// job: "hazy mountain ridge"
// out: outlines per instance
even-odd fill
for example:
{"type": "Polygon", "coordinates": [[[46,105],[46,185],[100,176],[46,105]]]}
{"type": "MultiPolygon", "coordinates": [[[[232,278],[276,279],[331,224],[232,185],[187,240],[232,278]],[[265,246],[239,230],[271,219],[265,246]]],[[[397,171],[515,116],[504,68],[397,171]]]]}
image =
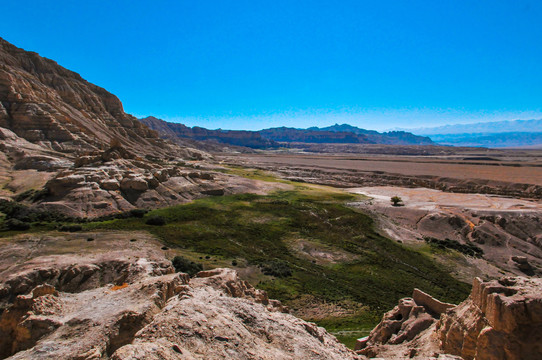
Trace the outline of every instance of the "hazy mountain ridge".
{"type": "Polygon", "coordinates": [[[504,121],[469,124],[462,124],[448,125],[431,128],[425,128],[409,129],[415,134],[428,136],[435,142],[443,145],[462,146],[485,147],[530,147],[535,148],[542,147],[542,119],[540,120],[520,120],[504,121]]]}
{"type": "Polygon", "coordinates": [[[440,134],[432,135],[431,138],[436,142],[444,145],[482,147],[496,148],[505,147],[516,147],[520,148],[529,147],[537,147],[542,146],[542,132],[509,132],[505,133],[490,134],[484,133],[462,134],[440,134]]]}
{"type": "Polygon", "coordinates": [[[348,132],[328,131],[282,127],[272,128],[257,131],[265,138],[280,142],[320,143],[332,143],[355,144],[374,144],[375,142],[365,135],[348,132]]]}
{"type": "Polygon", "coordinates": [[[468,134],[485,134],[483,135],[498,133],[521,132],[542,132],[542,119],[533,119],[531,120],[513,120],[490,122],[483,122],[471,124],[453,124],[435,127],[429,127],[409,129],[402,129],[418,135],[429,135],[468,134]]]}

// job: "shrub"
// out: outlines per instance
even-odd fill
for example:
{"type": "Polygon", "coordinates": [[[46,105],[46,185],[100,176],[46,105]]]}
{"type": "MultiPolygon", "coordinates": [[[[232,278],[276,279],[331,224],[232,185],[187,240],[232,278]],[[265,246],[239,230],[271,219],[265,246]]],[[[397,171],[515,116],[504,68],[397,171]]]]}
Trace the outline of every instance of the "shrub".
{"type": "Polygon", "coordinates": [[[30,189],[21,193],[14,197],[14,200],[18,202],[23,201],[30,198],[34,195],[35,191],[34,189],[30,189]]]}
{"type": "Polygon", "coordinates": [[[199,263],[196,263],[185,258],[181,256],[175,256],[172,261],[172,263],[177,273],[178,272],[183,272],[189,274],[190,276],[194,276],[198,272],[203,270],[203,265],[199,263]]]}
{"type": "Polygon", "coordinates": [[[288,200],[276,199],[278,200],[273,200],[272,199],[271,204],[276,205],[288,205],[290,204],[288,200]]]}
{"type": "Polygon", "coordinates": [[[155,216],[148,218],[145,223],[149,225],[151,225],[162,226],[166,224],[166,221],[164,217],[160,216],[155,216]]]}
{"type": "Polygon", "coordinates": [[[148,211],[149,210],[141,209],[132,209],[134,210],[130,210],[130,212],[129,212],[132,217],[139,218],[143,218],[143,217],[148,211]]]}
{"type": "Polygon", "coordinates": [[[403,206],[403,200],[398,196],[392,196],[390,200],[392,204],[392,206],[403,206]]]}
{"type": "Polygon", "coordinates": [[[5,223],[9,230],[27,230],[30,228],[30,224],[27,223],[19,220],[17,219],[8,219],[5,223]]]}
{"type": "Polygon", "coordinates": [[[6,215],[6,219],[16,219],[25,222],[84,222],[85,219],[69,217],[54,211],[46,210],[38,210],[17,202],[0,199],[0,211],[6,215]]]}
{"type": "Polygon", "coordinates": [[[278,260],[273,260],[260,265],[263,274],[278,277],[288,277],[292,275],[291,269],[288,263],[284,261],[278,260]]]}
{"type": "Polygon", "coordinates": [[[73,232],[77,232],[82,230],[82,226],[80,225],[62,225],[59,230],[62,231],[73,232]]]}

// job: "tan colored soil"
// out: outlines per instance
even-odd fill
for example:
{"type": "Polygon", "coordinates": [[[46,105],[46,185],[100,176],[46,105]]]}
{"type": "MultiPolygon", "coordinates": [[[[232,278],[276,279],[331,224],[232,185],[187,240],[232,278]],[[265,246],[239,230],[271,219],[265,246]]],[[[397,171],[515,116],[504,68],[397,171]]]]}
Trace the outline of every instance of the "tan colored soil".
{"type": "Polygon", "coordinates": [[[258,164],[294,167],[312,167],[322,169],[336,170],[379,171],[397,174],[420,176],[424,175],[455,178],[460,179],[481,179],[542,185],[542,168],[539,161],[532,161],[526,162],[516,161],[496,162],[464,161],[458,165],[457,160],[449,160],[419,157],[412,157],[392,158],[384,156],[376,159],[350,156],[308,155],[284,154],[275,155],[261,154],[244,154],[236,157],[249,164],[258,164]],[[500,166],[502,165],[515,165],[513,166],[500,166]]]}

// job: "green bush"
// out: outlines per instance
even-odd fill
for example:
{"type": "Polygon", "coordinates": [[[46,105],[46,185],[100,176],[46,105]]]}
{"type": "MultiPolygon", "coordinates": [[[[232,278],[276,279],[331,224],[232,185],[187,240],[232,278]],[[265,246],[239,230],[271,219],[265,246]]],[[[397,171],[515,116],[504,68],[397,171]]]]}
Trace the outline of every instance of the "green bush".
{"type": "Polygon", "coordinates": [[[17,219],[8,219],[5,223],[5,224],[9,230],[27,230],[30,228],[30,224],[27,223],[19,220],[17,219]]]}
{"type": "Polygon", "coordinates": [[[392,204],[392,206],[403,206],[403,199],[398,196],[392,196],[390,200],[392,204]]]}
{"type": "Polygon", "coordinates": [[[64,225],[59,228],[60,231],[75,232],[77,232],[82,230],[82,226],[80,225],[64,225]]]}
{"type": "Polygon", "coordinates": [[[46,210],[48,211],[35,209],[20,203],[3,199],[0,199],[0,212],[4,213],[7,219],[15,219],[24,222],[84,222],[84,219],[70,217],[54,211],[46,210]]]}
{"type": "Polygon", "coordinates": [[[279,260],[272,260],[261,265],[261,269],[264,274],[267,275],[278,277],[282,278],[291,276],[292,274],[291,268],[287,262],[279,260]]]}
{"type": "Polygon", "coordinates": [[[199,263],[196,263],[185,258],[181,256],[175,256],[172,261],[172,263],[176,271],[177,272],[181,272],[189,274],[191,276],[193,276],[198,273],[198,272],[203,270],[203,265],[199,263]]]}
{"type": "Polygon", "coordinates": [[[129,212],[132,217],[139,218],[143,218],[143,217],[148,211],[149,210],[141,209],[132,209],[134,210],[130,210],[130,212],[129,212]]]}
{"type": "Polygon", "coordinates": [[[148,218],[145,223],[148,225],[162,226],[166,224],[166,221],[164,217],[160,216],[154,216],[149,218],[148,218]]]}

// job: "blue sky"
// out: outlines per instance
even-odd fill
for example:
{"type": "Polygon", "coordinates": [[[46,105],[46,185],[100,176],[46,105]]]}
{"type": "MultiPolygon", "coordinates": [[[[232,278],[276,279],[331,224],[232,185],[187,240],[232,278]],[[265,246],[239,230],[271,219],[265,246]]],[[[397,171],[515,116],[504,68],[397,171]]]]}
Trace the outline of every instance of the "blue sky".
{"type": "Polygon", "coordinates": [[[377,130],[499,120],[542,118],[542,2],[517,0],[441,1],[281,1],[206,1],[202,0],[142,1],[12,1],[3,2],[0,36],[16,45],[52,59],[118,96],[128,112],[140,117],[152,115],[169,120],[212,128],[256,129],[274,126],[323,126],[342,122],[377,130]]]}

